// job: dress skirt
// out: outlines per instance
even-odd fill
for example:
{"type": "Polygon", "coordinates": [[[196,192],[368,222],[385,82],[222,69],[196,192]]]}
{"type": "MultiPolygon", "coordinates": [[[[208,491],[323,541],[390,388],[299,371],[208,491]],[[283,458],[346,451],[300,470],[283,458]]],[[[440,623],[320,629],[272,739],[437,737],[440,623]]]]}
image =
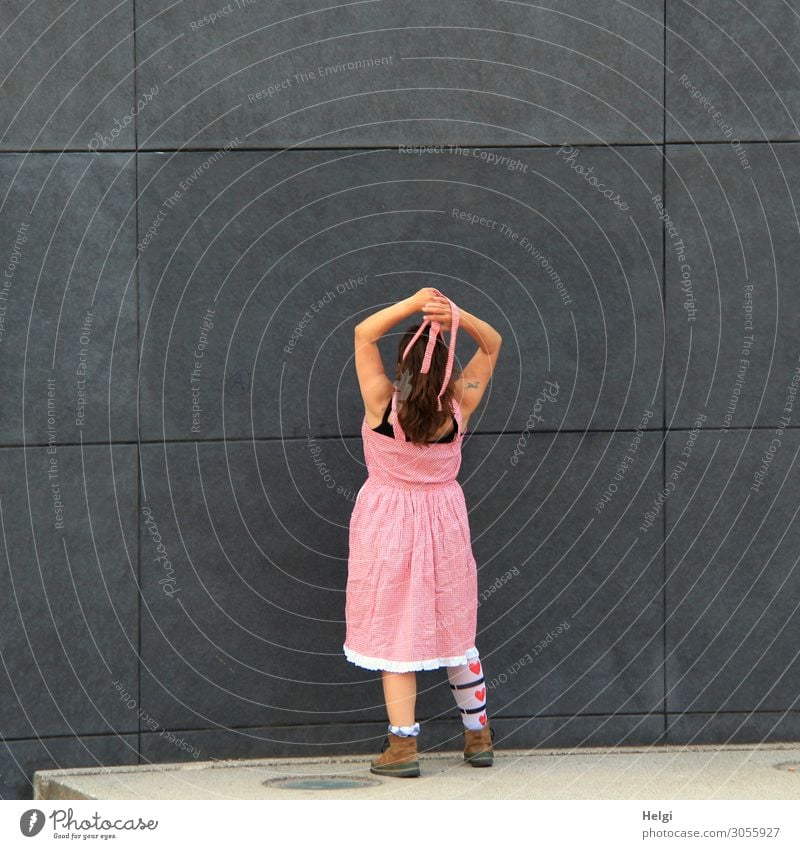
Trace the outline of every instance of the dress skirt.
{"type": "Polygon", "coordinates": [[[472,549],[466,504],[461,486],[456,480],[417,488],[385,483],[369,478],[359,492],[350,520],[348,574],[346,593],[346,638],[343,647],[347,660],[366,669],[382,669],[399,672],[462,665],[479,656],[475,646],[477,619],[477,571],[472,549]]]}

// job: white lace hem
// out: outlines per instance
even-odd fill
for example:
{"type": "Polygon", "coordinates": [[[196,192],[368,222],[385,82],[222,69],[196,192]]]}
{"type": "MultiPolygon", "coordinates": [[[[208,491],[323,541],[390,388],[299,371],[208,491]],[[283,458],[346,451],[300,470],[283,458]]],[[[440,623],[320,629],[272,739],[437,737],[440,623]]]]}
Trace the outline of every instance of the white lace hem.
{"type": "Polygon", "coordinates": [[[360,667],[372,670],[384,670],[396,672],[414,671],[434,669],[444,666],[461,666],[478,657],[479,653],[475,646],[468,648],[463,655],[426,659],[415,661],[402,661],[390,660],[368,656],[355,651],[343,643],[343,649],[347,660],[360,667]]]}

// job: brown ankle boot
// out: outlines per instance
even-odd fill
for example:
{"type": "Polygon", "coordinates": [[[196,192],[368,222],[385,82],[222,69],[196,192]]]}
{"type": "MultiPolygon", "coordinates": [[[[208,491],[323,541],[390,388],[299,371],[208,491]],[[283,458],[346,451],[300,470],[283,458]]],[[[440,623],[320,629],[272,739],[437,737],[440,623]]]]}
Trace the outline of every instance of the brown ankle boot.
{"type": "Polygon", "coordinates": [[[464,730],[465,741],[464,760],[476,767],[493,765],[493,750],[492,741],[494,737],[494,731],[488,724],[478,731],[464,730]]]}
{"type": "Polygon", "coordinates": [[[383,743],[380,756],[371,761],[370,771],[380,775],[388,775],[398,777],[416,777],[420,775],[419,765],[417,757],[417,740],[416,736],[403,737],[389,732],[383,743]]]}

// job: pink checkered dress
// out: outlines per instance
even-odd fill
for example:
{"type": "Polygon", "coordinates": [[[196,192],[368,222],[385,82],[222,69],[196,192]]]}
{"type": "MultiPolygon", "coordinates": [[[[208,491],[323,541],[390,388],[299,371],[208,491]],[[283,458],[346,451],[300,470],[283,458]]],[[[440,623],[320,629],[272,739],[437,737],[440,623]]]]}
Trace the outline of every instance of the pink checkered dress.
{"type": "MultiPolygon", "coordinates": [[[[350,521],[348,575],[346,591],[346,635],[343,647],[346,658],[359,667],[400,672],[463,665],[479,655],[475,644],[477,617],[477,576],[464,493],[456,478],[461,464],[461,446],[464,435],[460,405],[453,398],[453,412],[459,428],[452,442],[415,445],[407,440],[397,417],[397,386],[393,392],[391,421],[395,438],[371,430],[364,416],[361,428],[368,477],[358,493],[350,521]]],[[[450,347],[452,361],[457,323],[454,310],[450,347]]]]}

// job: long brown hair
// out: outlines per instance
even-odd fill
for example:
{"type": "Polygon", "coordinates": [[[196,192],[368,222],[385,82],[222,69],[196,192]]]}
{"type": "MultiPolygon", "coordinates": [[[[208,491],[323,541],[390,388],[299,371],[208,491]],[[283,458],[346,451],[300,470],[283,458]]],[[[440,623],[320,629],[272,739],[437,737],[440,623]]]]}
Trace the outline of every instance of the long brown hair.
{"type": "Polygon", "coordinates": [[[414,444],[430,442],[452,414],[451,405],[454,384],[451,379],[441,397],[442,410],[437,410],[437,395],[443,383],[449,349],[439,331],[436,339],[428,373],[420,373],[430,333],[430,321],[427,327],[421,334],[404,359],[400,361],[404,351],[419,328],[419,323],[408,328],[400,341],[397,357],[397,374],[398,388],[397,412],[402,429],[414,444]]]}

